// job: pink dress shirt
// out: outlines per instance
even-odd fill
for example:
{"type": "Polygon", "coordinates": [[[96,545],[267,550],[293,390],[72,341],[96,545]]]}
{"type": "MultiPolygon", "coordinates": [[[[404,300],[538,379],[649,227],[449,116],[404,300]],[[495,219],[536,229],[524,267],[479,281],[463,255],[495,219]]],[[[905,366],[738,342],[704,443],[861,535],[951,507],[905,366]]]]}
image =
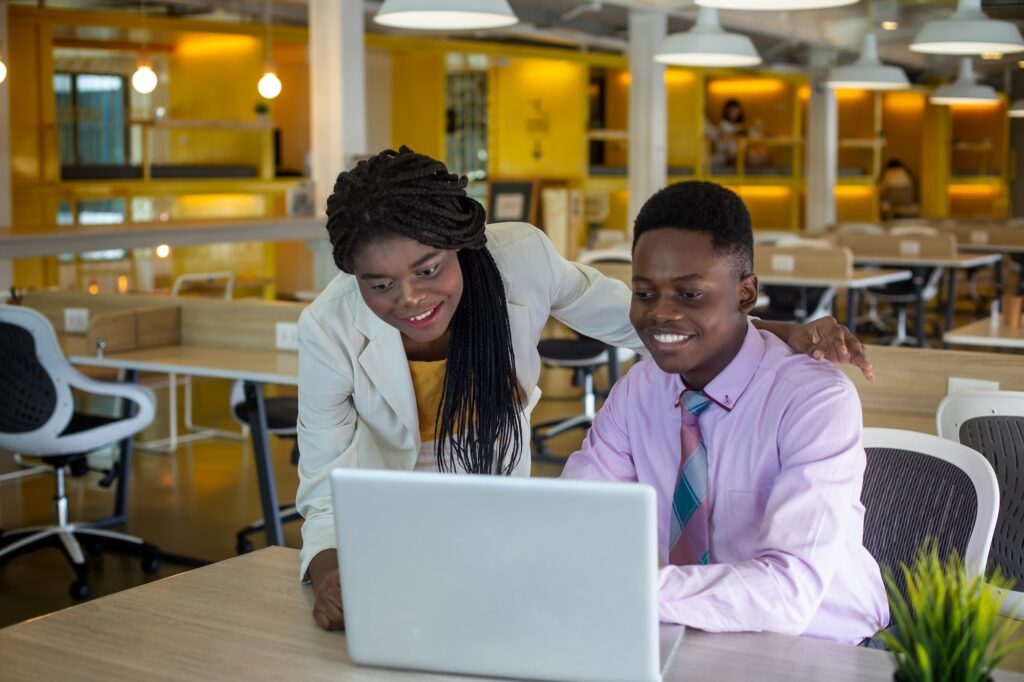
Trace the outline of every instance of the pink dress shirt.
{"type": "MultiPolygon", "coordinates": [[[[860,500],[866,457],[861,443],[862,421],[860,402],[851,382],[836,367],[793,352],[780,340],[749,325],[739,354],[703,391],[714,402],[698,418],[708,457],[711,566],[666,566],[660,570],[660,620],[710,631],[771,631],[857,644],[889,622],[888,605],[879,567],[862,543],[864,508],[860,500]]],[[[677,402],[684,386],[680,376],[664,373],[650,360],[639,363],[615,386],[578,452],[568,459],[563,478],[636,481],[653,486],[657,494],[659,552],[667,563],[671,502],[679,467],[681,414],[677,402]]]]}

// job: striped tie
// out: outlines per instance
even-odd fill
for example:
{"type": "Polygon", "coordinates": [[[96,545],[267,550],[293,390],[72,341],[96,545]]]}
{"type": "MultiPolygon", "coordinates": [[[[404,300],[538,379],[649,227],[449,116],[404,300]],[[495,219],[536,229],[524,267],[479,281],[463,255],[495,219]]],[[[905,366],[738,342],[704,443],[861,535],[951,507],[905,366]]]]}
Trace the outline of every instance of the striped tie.
{"type": "Polygon", "coordinates": [[[709,525],[707,504],[708,474],[707,454],[702,439],[698,417],[710,405],[710,401],[702,392],[687,389],[681,394],[680,403],[682,409],[681,448],[682,455],[678,480],[673,497],[669,548],[669,563],[675,565],[709,564],[710,560],[709,525]]]}

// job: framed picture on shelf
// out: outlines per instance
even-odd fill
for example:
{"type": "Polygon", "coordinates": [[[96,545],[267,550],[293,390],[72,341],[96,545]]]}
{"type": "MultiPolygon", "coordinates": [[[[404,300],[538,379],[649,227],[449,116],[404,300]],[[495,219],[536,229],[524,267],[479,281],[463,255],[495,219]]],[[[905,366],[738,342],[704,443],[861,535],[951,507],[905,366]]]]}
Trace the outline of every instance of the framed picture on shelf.
{"type": "Polygon", "coordinates": [[[488,223],[509,222],[526,222],[536,225],[539,200],[539,180],[490,179],[487,186],[487,219],[488,223]]]}

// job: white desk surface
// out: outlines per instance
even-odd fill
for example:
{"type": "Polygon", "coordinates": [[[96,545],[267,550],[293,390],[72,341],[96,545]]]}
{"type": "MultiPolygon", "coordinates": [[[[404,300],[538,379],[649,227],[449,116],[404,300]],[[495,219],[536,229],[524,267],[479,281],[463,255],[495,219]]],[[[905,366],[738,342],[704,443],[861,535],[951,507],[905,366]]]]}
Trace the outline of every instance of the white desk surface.
{"type": "Polygon", "coordinates": [[[9,228],[0,228],[0,258],[7,259],[54,255],[104,249],[155,247],[161,244],[175,246],[242,241],[304,240],[326,238],[325,222],[323,218],[280,216],[278,217],[224,220],[216,221],[161,222],[95,226],[56,226],[16,232],[9,228]]]}
{"type": "Polygon", "coordinates": [[[758,274],[758,283],[766,285],[801,286],[812,286],[846,288],[858,289],[884,285],[892,282],[910,279],[913,274],[908,270],[886,270],[864,269],[857,268],[853,271],[852,278],[829,278],[800,276],[802,275],[772,272],[765,274],[758,274]]]}
{"type": "Polygon", "coordinates": [[[289,385],[298,385],[298,356],[296,351],[266,351],[175,345],[106,354],[102,357],[88,354],[70,354],[69,359],[75,365],[137,370],[150,372],[186,374],[193,376],[289,385]]]}
{"type": "Polygon", "coordinates": [[[946,343],[953,344],[1013,348],[1024,348],[1024,327],[1015,329],[1004,327],[993,328],[990,317],[950,330],[944,334],[943,339],[946,343]]]}
{"type": "MultiPolygon", "coordinates": [[[[0,677],[19,681],[71,679],[150,680],[346,680],[356,682],[400,682],[416,680],[463,682],[476,678],[363,667],[353,664],[348,657],[343,633],[321,631],[312,620],[312,591],[298,582],[298,551],[274,546],[105,597],[0,630],[0,651],[4,651],[0,677]]],[[[891,681],[893,667],[888,653],[805,638],[770,634],[711,634],[688,630],[665,678],[666,682],[684,682],[712,679],[724,682],[822,680],[833,682],[891,681]]],[[[999,672],[994,678],[1000,682],[1020,682],[1023,675],[999,672]]]]}
{"type": "Polygon", "coordinates": [[[862,255],[854,252],[854,264],[863,264],[876,263],[906,267],[919,266],[964,269],[989,265],[999,262],[1002,258],[1002,253],[987,253],[974,255],[968,254],[959,254],[955,259],[944,259],[925,257],[903,257],[895,255],[890,256],[862,255]]]}

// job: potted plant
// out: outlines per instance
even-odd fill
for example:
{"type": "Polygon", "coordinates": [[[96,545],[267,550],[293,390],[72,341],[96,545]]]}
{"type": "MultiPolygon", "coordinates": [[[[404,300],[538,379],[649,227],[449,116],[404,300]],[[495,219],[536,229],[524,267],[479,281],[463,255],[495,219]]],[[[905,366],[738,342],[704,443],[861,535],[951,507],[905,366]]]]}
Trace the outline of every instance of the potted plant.
{"type": "Polygon", "coordinates": [[[886,569],[885,578],[894,627],[879,635],[896,660],[895,681],[900,682],[987,682],[992,679],[992,671],[1004,656],[1024,643],[1010,644],[1010,638],[1022,622],[1014,620],[1000,621],[999,614],[1004,595],[1002,591],[1014,584],[998,573],[988,578],[982,576],[968,577],[962,560],[954,550],[945,562],[939,559],[937,543],[930,539],[919,551],[912,566],[900,565],[907,586],[904,594],[890,570],[886,569]]]}

